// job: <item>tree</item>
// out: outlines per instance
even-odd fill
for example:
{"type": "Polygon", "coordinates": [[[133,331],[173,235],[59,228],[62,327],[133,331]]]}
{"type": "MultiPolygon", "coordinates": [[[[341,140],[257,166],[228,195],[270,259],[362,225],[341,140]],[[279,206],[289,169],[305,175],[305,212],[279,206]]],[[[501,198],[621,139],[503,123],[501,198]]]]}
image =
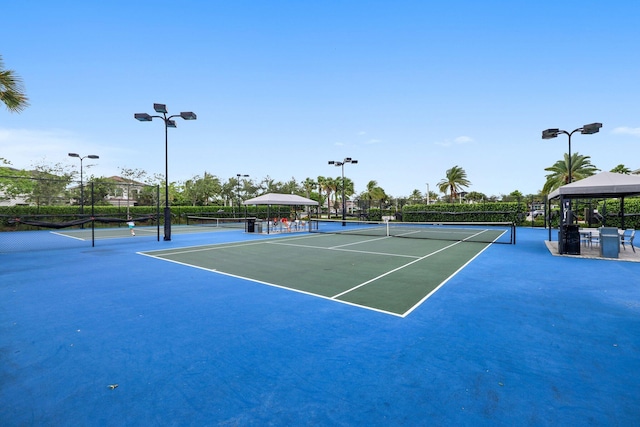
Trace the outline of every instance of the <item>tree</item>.
{"type": "Polygon", "coordinates": [[[383,189],[379,187],[377,181],[372,180],[367,183],[366,190],[361,194],[361,198],[369,201],[369,207],[371,207],[372,201],[379,201],[381,202],[387,199],[388,197],[383,189]]]}
{"type": "Polygon", "coordinates": [[[301,184],[302,184],[302,190],[304,191],[305,197],[310,199],[311,198],[311,194],[316,187],[317,186],[317,182],[310,178],[306,178],[301,184]]]}
{"type": "Polygon", "coordinates": [[[10,200],[22,196],[26,196],[33,192],[35,182],[28,171],[15,169],[11,167],[10,168],[11,162],[3,158],[0,158],[0,201],[5,200],[10,200]]]}
{"type": "Polygon", "coordinates": [[[346,201],[355,193],[353,181],[349,177],[344,177],[344,181],[341,176],[334,179],[336,186],[335,193],[336,201],[336,209],[340,208],[342,204],[342,206],[346,206],[346,201]],[[337,204],[337,198],[339,194],[341,198],[341,204],[337,204]],[[342,200],[343,193],[346,200],[342,200]],[[343,192],[343,181],[344,183],[344,193],[343,192]]]}
{"type": "Polygon", "coordinates": [[[34,203],[38,206],[51,205],[61,205],[69,202],[65,194],[67,186],[71,183],[73,174],[67,170],[67,168],[59,163],[52,166],[43,163],[35,165],[31,176],[36,179],[32,192],[29,196],[28,201],[34,203]]]}
{"type": "Polygon", "coordinates": [[[481,202],[488,199],[488,198],[485,194],[480,192],[472,191],[473,192],[468,192],[465,197],[465,200],[476,202],[481,202]]]}
{"type": "Polygon", "coordinates": [[[286,194],[297,194],[300,192],[300,188],[297,182],[293,176],[290,180],[283,184],[280,190],[281,193],[286,194]]]}
{"type": "Polygon", "coordinates": [[[457,198],[458,194],[462,189],[471,185],[470,181],[467,178],[466,171],[462,168],[457,165],[446,171],[446,177],[437,184],[440,191],[446,195],[448,191],[450,195],[450,200],[457,198]]]}
{"type": "Polygon", "coordinates": [[[408,198],[411,203],[418,203],[423,199],[422,194],[418,189],[414,189],[413,191],[408,198]]]}
{"type": "MultiPolygon", "coordinates": [[[[331,202],[330,194],[334,194],[334,200],[333,207],[337,214],[338,205],[337,198],[337,194],[336,194],[339,184],[336,179],[328,177],[325,181],[325,188],[328,193],[327,201],[328,199],[328,206],[331,202]]],[[[329,216],[330,216],[331,206],[329,206],[329,216]]]]}
{"type": "Polygon", "coordinates": [[[25,93],[22,79],[12,70],[8,70],[4,68],[4,64],[1,54],[0,57],[0,99],[5,105],[10,112],[20,112],[26,108],[29,104],[28,99],[25,93]]]}
{"type": "Polygon", "coordinates": [[[318,176],[317,180],[320,192],[322,195],[322,191],[326,191],[327,195],[327,204],[329,218],[331,215],[331,205],[330,207],[332,189],[333,187],[332,178],[328,178],[323,176],[318,176]]]}
{"type": "Polygon", "coordinates": [[[502,201],[505,202],[512,202],[522,200],[524,196],[523,195],[519,190],[514,190],[514,191],[509,194],[510,195],[502,196],[502,201]]]}
{"type": "Polygon", "coordinates": [[[624,174],[631,174],[631,170],[622,164],[620,164],[610,170],[610,172],[624,174]]]}
{"type": "Polygon", "coordinates": [[[123,167],[120,170],[121,175],[127,182],[126,194],[127,196],[127,217],[129,217],[130,213],[131,184],[133,184],[136,180],[140,180],[144,178],[147,174],[145,170],[135,168],[135,169],[123,167]]]}
{"type": "Polygon", "coordinates": [[[197,175],[184,183],[184,198],[193,206],[202,206],[207,205],[219,195],[222,191],[222,187],[219,178],[214,175],[205,172],[203,178],[197,175]]]}
{"type": "MultiPolygon", "coordinates": [[[[546,176],[546,181],[542,190],[542,194],[548,194],[563,185],[569,183],[569,157],[566,152],[563,160],[559,160],[552,166],[544,169],[551,173],[546,176]]],[[[595,165],[591,164],[590,156],[583,156],[576,152],[571,155],[571,170],[572,181],[577,181],[593,175],[599,170],[595,165]]]]}
{"type": "MultiPolygon", "coordinates": [[[[91,176],[85,185],[83,206],[91,206],[93,200],[93,205],[103,205],[108,206],[110,204],[106,197],[114,194],[118,183],[109,178],[91,176]],[[92,196],[92,186],[93,188],[93,199],[92,196]]],[[[127,216],[130,214],[127,206],[127,216]]]]}

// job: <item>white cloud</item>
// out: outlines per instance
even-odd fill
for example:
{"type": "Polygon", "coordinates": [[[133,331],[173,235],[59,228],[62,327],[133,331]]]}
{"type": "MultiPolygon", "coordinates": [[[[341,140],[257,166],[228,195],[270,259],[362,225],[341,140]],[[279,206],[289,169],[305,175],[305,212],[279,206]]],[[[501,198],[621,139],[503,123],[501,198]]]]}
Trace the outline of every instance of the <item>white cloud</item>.
{"type": "Polygon", "coordinates": [[[640,127],[638,128],[624,127],[617,127],[613,129],[612,133],[617,134],[630,135],[638,137],[640,137],[640,127]]]}
{"type": "Polygon", "coordinates": [[[19,129],[0,129],[0,144],[2,156],[11,162],[15,167],[27,169],[33,164],[44,159],[55,160],[67,158],[67,151],[69,146],[81,146],[86,145],[74,135],[66,131],[58,130],[39,131],[19,129]]]}
{"type": "Polygon", "coordinates": [[[367,141],[366,142],[365,144],[369,145],[376,144],[381,142],[381,140],[375,139],[371,139],[367,141]]]}
{"type": "Polygon", "coordinates": [[[456,143],[461,144],[472,142],[473,142],[473,139],[467,136],[460,136],[454,139],[455,144],[456,143]]]}
{"type": "MultiPolygon", "coordinates": [[[[112,175],[117,173],[117,165],[121,164],[132,155],[130,150],[117,147],[95,145],[93,141],[87,139],[82,136],[69,131],[60,129],[40,130],[0,128],[0,156],[10,161],[12,166],[19,169],[29,169],[39,164],[55,164],[60,163],[78,166],[77,159],[68,157],[68,152],[77,152],[82,155],[95,154],[101,157],[95,166],[100,170],[93,169],[91,173],[112,175]]],[[[93,163],[86,162],[85,166],[89,167],[93,163]]]]}

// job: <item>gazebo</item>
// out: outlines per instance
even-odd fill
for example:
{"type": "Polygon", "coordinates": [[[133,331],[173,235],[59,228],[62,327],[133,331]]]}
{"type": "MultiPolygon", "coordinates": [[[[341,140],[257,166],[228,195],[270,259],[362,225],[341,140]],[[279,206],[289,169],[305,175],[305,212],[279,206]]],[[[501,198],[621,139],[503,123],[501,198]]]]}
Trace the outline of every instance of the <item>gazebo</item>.
{"type": "MultiPolygon", "coordinates": [[[[267,218],[270,218],[270,207],[273,205],[296,206],[318,206],[318,202],[298,195],[290,194],[269,193],[247,200],[242,203],[245,205],[267,205],[267,218]]],[[[267,233],[269,233],[269,225],[267,225],[267,233]]]]}
{"type": "MultiPolygon", "coordinates": [[[[549,200],[559,198],[563,213],[561,225],[561,235],[563,235],[562,230],[565,230],[567,225],[571,223],[571,215],[573,215],[569,208],[571,200],[578,199],[595,199],[620,198],[621,226],[624,229],[624,198],[631,196],[640,195],[640,175],[630,175],[608,172],[602,172],[600,173],[562,186],[550,193],[548,197],[549,200]]],[[[549,240],[551,240],[551,226],[549,229],[549,240]]],[[[559,241],[559,246],[563,246],[561,241],[559,241]]]]}

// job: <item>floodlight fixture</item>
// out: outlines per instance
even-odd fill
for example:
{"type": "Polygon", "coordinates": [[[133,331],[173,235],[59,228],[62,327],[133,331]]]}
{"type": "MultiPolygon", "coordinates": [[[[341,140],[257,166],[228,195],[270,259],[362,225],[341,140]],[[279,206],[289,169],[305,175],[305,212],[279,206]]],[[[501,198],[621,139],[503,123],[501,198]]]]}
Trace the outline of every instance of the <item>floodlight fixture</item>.
{"type": "Polygon", "coordinates": [[[152,116],[146,113],[135,113],[134,116],[134,118],[140,121],[152,121],[152,116]]]}
{"type": "Polygon", "coordinates": [[[560,132],[560,129],[556,128],[551,128],[553,129],[547,129],[543,131],[542,132],[542,139],[551,139],[557,137],[560,132]]]}
{"type": "Polygon", "coordinates": [[[591,123],[593,124],[583,125],[581,133],[584,134],[593,134],[598,133],[601,127],[602,127],[602,123],[591,123]]]}
{"type": "Polygon", "coordinates": [[[182,119],[187,120],[196,120],[197,118],[196,114],[192,112],[181,112],[180,115],[182,119]]]}
{"type": "Polygon", "coordinates": [[[166,108],[166,104],[164,104],[154,103],[154,105],[153,107],[156,112],[160,113],[167,114],[168,112],[166,108]]]}

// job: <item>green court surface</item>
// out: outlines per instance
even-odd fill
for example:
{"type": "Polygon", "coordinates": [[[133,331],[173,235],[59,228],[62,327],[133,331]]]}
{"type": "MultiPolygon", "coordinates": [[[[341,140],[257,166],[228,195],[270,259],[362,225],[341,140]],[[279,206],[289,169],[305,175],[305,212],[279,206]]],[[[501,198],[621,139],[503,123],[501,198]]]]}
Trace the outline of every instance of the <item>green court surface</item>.
{"type": "Polygon", "coordinates": [[[410,313],[462,268],[488,247],[487,243],[404,239],[389,237],[374,237],[327,234],[257,240],[242,242],[144,252],[140,254],[265,284],[279,287],[403,317],[410,313]]]}

